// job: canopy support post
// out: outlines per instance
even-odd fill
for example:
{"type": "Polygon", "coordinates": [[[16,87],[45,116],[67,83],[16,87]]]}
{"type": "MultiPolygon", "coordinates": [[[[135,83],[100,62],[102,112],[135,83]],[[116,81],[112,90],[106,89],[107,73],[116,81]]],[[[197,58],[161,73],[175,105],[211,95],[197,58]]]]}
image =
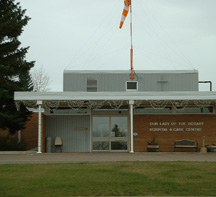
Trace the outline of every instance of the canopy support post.
{"type": "Polygon", "coordinates": [[[131,138],[130,153],[134,153],[133,146],[133,110],[134,100],[130,100],[129,102],[130,108],[130,123],[131,137],[131,138]]]}
{"type": "Polygon", "coordinates": [[[42,153],[41,150],[41,134],[42,128],[41,127],[42,123],[41,112],[42,101],[37,101],[38,109],[38,152],[36,153],[42,153]]]}

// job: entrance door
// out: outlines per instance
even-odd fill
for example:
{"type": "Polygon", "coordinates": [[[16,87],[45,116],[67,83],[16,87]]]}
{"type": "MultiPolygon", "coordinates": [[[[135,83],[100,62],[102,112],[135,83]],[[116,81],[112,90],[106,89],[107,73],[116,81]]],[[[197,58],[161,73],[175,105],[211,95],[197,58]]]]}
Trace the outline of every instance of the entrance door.
{"type": "Polygon", "coordinates": [[[101,116],[103,117],[94,116],[93,119],[93,128],[92,137],[93,141],[92,150],[95,151],[128,151],[128,117],[126,116],[101,116]]]}

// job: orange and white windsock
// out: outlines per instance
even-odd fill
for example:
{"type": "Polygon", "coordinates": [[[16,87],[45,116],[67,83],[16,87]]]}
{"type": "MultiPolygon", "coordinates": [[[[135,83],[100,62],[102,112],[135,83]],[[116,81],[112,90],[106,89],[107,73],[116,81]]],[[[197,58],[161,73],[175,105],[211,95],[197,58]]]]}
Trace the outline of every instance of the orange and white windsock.
{"type": "Polygon", "coordinates": [[[129,7],[131,4],[131,0],[124,0],[124,7],[122,15],[120,24],[119,28],[121,29],[123,25],[129,11],[129,7]]]}

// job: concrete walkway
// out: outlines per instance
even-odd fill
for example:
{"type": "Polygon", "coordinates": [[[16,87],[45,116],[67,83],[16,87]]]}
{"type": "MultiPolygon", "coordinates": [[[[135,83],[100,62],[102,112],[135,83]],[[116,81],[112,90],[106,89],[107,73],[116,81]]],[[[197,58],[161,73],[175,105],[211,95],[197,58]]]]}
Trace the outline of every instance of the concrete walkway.
{"type": "Polygon", "coordinates": [[[136,153],[132,154],[128,153],[46,153],[38,154],[35,152],[31,152],[25,151],[27,152],[0,152],[0,164],[31,164],[36,163],[34,164],[41,163],[68,163],[91,162],[105,162],[128,161],[201,161],[216,162],[216,153],[188,153],[178,152],[166,153],[168,152],[150,153],[147,152],[143,153],[136,153]]]}

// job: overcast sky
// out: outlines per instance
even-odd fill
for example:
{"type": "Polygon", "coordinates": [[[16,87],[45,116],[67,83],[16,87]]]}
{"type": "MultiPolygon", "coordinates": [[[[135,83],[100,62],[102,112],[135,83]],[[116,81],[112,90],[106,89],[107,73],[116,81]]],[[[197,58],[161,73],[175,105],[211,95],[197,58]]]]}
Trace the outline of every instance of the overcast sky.
{"type": "MultiPolygon", "coordinates": [[[[124,0],[91,0],[21,0],[20,3],[23,9],[27,9],[26,15],[30,16],[31,18],[20,39],[23,46],[31,46],[27,55],[27,60],[32,61],[36,61],[35,67],[38,68],[42,66],[49,74],[51,81],[51,87],[52,91],[63,91],[63,73],[64,69],[83,70],[130,70],[130,33],[129,18],[128,16],[122,30],[118,29],[124,4],[124,0]]],[[[211,80],[215,91],[216,85],[216,0],[132,0],[133,12],[133,34],[134,56],[134,70],[190,70],[197,69],[199,72],[199,80],[211,80]]],[[[209,90],[209,85],[200,85],[200,90],[209,90]]]]}

